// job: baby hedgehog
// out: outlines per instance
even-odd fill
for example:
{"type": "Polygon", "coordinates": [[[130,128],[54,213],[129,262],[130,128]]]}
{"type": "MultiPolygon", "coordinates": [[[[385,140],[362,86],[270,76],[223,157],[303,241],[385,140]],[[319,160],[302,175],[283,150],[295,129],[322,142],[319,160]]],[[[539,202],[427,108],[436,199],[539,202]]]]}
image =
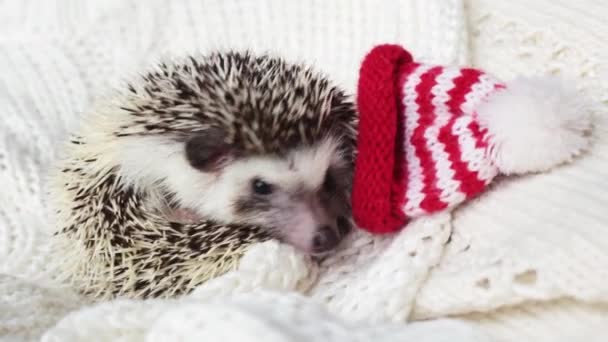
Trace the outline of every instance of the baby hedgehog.
{"type": "Polygon", "coordinates": [[[85,118],[78,134],[73,136],[53,180],[51,195],[59,226],[55,234],[56,255],[61,259],[62,274],[81,291],[97,298],[121,297],[142,298],[175,296],[189,292],[197,285],[233,268],[249,245],[275,238],[311,255],[322,255],[333,249],[350,229],[350,190],[357,121],[354,105],[349,97],[326,78],[305,65],[289,63],[277,57],[229,50],[159,64],[97,107],[85,118]]]}

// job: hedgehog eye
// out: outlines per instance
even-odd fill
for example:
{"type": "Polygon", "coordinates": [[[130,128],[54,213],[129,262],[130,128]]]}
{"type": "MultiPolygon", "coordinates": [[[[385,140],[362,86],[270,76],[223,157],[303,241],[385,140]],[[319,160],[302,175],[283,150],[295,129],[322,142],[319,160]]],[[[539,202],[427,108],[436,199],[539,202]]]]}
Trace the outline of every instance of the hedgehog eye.
{"type": "Polygon", "coordinates": [[[252,182],[252,188],[255,194],[260,195],[267,195],[271,194],[274,190],[272,185],[258,178],[255,178],[252,182]]]}

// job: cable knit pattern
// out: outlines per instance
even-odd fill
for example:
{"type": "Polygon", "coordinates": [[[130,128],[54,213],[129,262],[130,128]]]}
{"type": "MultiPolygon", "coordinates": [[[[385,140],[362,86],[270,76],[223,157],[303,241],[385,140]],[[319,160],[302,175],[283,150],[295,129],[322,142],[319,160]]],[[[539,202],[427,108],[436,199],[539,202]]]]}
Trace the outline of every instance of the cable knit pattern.
{"type": "Polygon", "coordinates": [[[410,320],[411,312],[415,304],[415,296],[427,278],[429,270],[440,262],[445,244],[449,240],[451,231],[450,214],[442,213],[434,216],[425,217],[410,224],[407,229],[393,236],[371,237],[365,232],[356,232],[337,253],[323,263],[320,268],[319,280],[309,292],[311,296],[327,304],[330,311],[338,314],[348,320],[357,321],[363,320],[405,322],[410,320]]]}
{"type": "MultiPolygon", "coordinates": [[[[45,171],[55,158],[57,146],[96,97],[138,67],[165,53],[210,48],[223,44],[273,49],[286,56],[314,63],[353,92],[360,60],[373,44],[396,41],[415,53],[415,59],[438,64],[468,64],[463,8],[460,1],[430,0],[392,1],[352,0],[288,2],[277,0],[243,1],[159,1],[3,0],[0,5],[0,106],[3,110],[0,141],[0,270],[0,281],[0,341],[32,341],[44,334],[44,341],[160,341],[182,336],[198,340],[258,340],[263,335],[270,341],[316,340],[533,341],[607,341],[608,297],[605,284],[608,246],[605,171],[608,160],[608,132],[605,119],[599,122],[593,153],[555,172],[501,182],[479,199],[457,210],[453,223],[449,213],[412,221],[408,229],[395,235],[374,237],[357,230],[339,251],[317,268],[291,249],[272,243],[257,246],[244,257],[240,269],[207,283],[183,300],[136,302],[118,300],[91,306],[63,289],[51,289],[53,271],[46,267],[48,231],[43,196],[45,171]],[[400,322],[454,315],[460,320],[389,325],[387,321],[400,322]],[[292,291],[306,293],[310,299],[285,293],[292,291]],[[259,288],[268,288],[277,293],[260,295],[259,288]]],[[[469,0],[473,65],[508,80],[517,74],[562,73],[572,77],[581,90],[601,102],[600,114],[606,111],[608,88],[599,63],[606,60],[606,5],[598,1],[517,1],[469,0]]]]}
{"type": "Polygon", "coordinates": [[[41,287],[34,283],[19,279],[15,277],[0,274],[0,341],[30,341],[35,340],[48,328],[64,317],[69,312],[78,308],[85,303],[71,292],[60,289],[41,287]]]}

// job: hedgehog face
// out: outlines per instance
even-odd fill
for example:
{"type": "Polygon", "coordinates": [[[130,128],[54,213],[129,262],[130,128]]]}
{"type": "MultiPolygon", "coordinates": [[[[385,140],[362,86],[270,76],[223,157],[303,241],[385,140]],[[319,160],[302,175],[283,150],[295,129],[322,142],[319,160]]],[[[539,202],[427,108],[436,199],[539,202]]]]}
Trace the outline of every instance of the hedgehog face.
{"type": "Polygon", "coordinates": [[[153,208],[163,206],[165,193],[170,195],[171,203],[167,218],[191,222],[209,220],[223,224],[256,225],[268,230],[272,236],[313,254],[324,252],[334,247],[349,228],[350,217],[349,196],[354,154],[357,119],[353,104],[348,96],[326,78],[305,65],[288,63],[280,58],[264,55],[256,56],[249,53],[227,52],[195,57],[160,65],[137,82],[131,83],[118,108],[105,112],[103,132],[111,130],[109,150],[115,151],[119,166],[117,170],[123,183],[147,194],[153,208]]]}
{"type": "Polygon", "coordinates": [[[350,169],[338,150],[338,144],[330,138],[325,139],[314,145],[295,149],[284,155],[263,155],[243,157],[226,146],[213,146],[208,140],[197,142],[195,137],[192,143],[186,144],[186,155],[190,165],[200,171],[193,183],[211,185],[190,190],[179,191],[184,196],[183,200],[202,217],[211,218],[219,222],[259,225],[269,230],[270,235],[310,254],[320,254],[333,250],[350,229],[348,201],[348,182],[350,169]]]}

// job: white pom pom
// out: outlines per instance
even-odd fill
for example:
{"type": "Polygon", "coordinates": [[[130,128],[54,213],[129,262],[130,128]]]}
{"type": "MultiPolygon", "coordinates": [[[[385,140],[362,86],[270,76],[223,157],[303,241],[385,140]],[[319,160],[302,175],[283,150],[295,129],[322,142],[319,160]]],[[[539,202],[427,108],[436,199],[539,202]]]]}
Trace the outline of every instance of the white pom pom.
{"type": "Polygon", "coordinates": [[[490,149],[490,156],[503,174],[519,174],[546,171],[558,165],[569,161],[587,148],[590,142],[589,131],[591,127],[591,112],[580,94],[555,78],[531,78],[529,79],[518,79],[506,84],[506,88],[491,95],[484,104],[480,105],[477,112],[480,125],[488,129],[490,149]]]}

